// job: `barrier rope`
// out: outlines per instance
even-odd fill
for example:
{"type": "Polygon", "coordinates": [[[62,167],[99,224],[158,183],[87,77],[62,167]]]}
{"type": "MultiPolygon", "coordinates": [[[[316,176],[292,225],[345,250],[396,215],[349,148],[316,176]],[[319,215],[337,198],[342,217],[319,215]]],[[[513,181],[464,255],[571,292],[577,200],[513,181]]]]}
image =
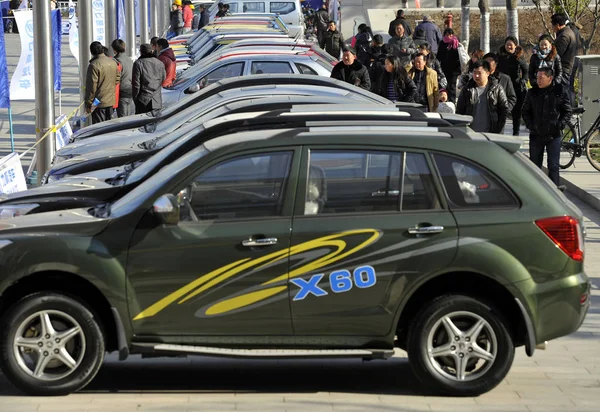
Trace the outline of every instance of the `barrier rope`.
{"type": "MultiPolygon", "coordinates": [[[[54,133],[61,129],[76,113],[81,109],[85,102],[83,102],[74,110],[62,121],[57,125],[52,125],[40,139],[32,146],[19,155],[19,159],[21,159],[29,152],[35,148],[46,138],[52,133],[54,133]]],[[[36,133],[38,133],[42,130],[36,128],[36,133]]]]}

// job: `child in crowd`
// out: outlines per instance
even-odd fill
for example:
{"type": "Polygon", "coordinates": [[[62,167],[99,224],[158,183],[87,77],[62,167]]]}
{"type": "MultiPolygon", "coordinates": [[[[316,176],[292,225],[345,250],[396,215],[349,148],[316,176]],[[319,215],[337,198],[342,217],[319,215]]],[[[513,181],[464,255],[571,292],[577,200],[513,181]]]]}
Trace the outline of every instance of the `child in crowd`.
{"type": "Polygon", "coordinates": [[[448,101],[448,94],[446,89],[442,89],[440,90],[439,91],[439,103],[437,111],[439,113],[455,113],[455,105],[452,101],[448,101]]]}

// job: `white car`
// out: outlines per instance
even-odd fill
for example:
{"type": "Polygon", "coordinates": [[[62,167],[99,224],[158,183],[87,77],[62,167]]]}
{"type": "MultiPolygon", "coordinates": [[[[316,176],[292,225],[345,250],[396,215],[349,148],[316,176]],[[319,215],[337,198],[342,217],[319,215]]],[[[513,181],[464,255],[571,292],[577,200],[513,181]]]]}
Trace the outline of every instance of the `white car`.
{"type": "Polygon", "coordinates": [[[333,65],[312,50],[297,50],[281,48],[269,48],[254,49],[234,48],[223,54],[216,60],[205,65],[195,66],[185,72],[186,76],[177,80],[172,87],[163,89],[162,95],[163,107],[168,107],[174,104],[187,95],[192,94],[213,83],[226,78],[259,74],[269,74],[276,73],[289,74],[330,76],[333,65]]]}

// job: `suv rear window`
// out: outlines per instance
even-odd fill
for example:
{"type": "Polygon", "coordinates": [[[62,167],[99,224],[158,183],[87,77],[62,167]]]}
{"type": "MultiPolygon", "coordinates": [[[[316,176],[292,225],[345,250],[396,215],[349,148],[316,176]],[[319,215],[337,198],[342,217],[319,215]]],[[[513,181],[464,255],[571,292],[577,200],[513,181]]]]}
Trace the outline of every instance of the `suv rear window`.
{"type": "Polygon", "coordinates": [[[451,203],[454,208],[482,208],[505,207],[518,207],[518,202],[509,190],[487,171],[465,160],[445,155],[437,154],[433,154],[434,158],[446,190],[447,195],[451,203]]]}

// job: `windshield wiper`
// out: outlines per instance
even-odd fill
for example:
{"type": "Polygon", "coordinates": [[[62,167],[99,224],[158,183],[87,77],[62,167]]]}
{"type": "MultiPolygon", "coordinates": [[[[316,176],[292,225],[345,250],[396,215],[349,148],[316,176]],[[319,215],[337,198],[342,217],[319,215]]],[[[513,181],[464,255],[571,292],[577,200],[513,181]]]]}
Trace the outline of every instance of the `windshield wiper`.
{"type": "Polygon", "coordinates": [[[107,204],[100,205],[93,208],[93,216],[100,218],[108,218],[110,215],[111,208],[111,204],[109,203],[105,203],[107,204]]]}
{"type": "Polygon", "coordinates": [[[157,142],[164,136],[159,136],[152,139],[143,142],[139,144],[138,143],[138,147],[144,150],[152,150],[156,148],[157,142]]]}

